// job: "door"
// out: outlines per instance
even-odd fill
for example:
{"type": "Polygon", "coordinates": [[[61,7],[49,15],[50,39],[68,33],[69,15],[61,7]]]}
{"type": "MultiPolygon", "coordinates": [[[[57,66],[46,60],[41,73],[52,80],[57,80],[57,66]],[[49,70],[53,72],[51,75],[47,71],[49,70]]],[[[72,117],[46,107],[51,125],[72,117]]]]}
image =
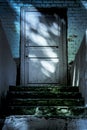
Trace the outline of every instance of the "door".
{"type": "Polygon", "coordinates": [[[23,7],[21,10],[21,84],[24,85],[30,85],[28,86],[37,85],[56,84],[66,84],[67,82],[67,64],[66,37],[66,25],[65,20],[60,18],[58,14],[58,11],[53,9],[37,9],[33,7],[32,8],[28,7],[30,8],[23,7]]]}

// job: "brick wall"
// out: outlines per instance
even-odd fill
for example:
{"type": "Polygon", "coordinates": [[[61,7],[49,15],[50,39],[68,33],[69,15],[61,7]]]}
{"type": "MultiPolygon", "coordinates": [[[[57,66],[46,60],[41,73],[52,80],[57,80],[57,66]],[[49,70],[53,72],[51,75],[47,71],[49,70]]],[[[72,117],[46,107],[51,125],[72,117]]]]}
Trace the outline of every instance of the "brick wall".
{"type": "Polygon", "coordinates": [[[76,53],[78,49],[83,38],[83,36],[87,27],[87,11],[85,5],[86,7],[87,3],[86,0],[52,0],[0,0],[0,18],[3,23],[4,28],[10,45],[11,47],[12,53],[14,58],[19,58],[20,40],[20,8],[23,6],[30,6],[32,5],[36,7],[63,7],[67,8],[67,28],[68,26],[67,31],[68,55],[68,62],[72,61],[73,60],[76,53]]]}

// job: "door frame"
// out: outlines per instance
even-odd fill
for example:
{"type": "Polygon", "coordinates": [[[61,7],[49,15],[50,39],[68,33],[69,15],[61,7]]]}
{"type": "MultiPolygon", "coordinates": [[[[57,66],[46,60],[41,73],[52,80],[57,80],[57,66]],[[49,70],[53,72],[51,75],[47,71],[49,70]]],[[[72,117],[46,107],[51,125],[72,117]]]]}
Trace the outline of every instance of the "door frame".
{"type": "MultiPolygon", "coordinates": [[[[62,43],[60,47],[62,51],[63,52],[60,52],[62,57],[61,58],[60,67],[61,65],[60,74],[60,84],[65,85],[67,85],[68,66],[68,62],[67,49],[67,12],[66,8],[38,8],[39,10],[40,12],[40,10],[45,12],[50,11],[57,12],[58,10],[58,13],[61,19],[62,25],[62,29],[63,27],[61,34],[62,32],[63,37],[61,39],[62,43]],[[65,74],[64,76],[62,75],[65,74]],[[61,77],[63,76],[64,78],[61,77]],[[63,59],[63,63],[62,61],[63,59]]],[[[21,40],[20,47],[21,45],[20,54],[20,84],[26,86],[27,84],[25,82],[25,72],[26,74],[25,70],[25,66],[24,68],[25,64],[24,59],[25,59],[25,55],[24,51],[25,47],[24,42],[25,44],[25,36],[24,38],[25,32],[25,28],[24,30],[25,24],[25,20],[24,22],[25,18],[25,15],[26,11],[35,11],[35,9],[32,5],[32,7],[21,7],[21,22],[20,37],[20,42],[21,40]]]]}

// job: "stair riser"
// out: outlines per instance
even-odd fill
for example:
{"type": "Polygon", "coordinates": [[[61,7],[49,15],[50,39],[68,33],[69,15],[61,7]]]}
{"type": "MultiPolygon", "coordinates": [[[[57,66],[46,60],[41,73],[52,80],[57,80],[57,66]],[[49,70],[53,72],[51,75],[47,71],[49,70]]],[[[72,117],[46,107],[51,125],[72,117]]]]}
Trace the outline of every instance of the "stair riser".
{"type": "Polygon", "coordinates": [[[45,92],[49,91],[47,92],[51,91],[55,91],[56,93],[56,91],[63,92],[78,92],[79,91],[78,87],[63,87],[65,88],[61,87],[63,88],[59,87],[11,87],[10,86],[9,91],[38,91],[36,92],[41,91],[45,92]]]}
{"type": "Polygon", "coordinates": [[[12,92],[14,93],[9,93],[8,95],[9,99],[12,98],[81,98],[81,94],[79,93],[60,93],[56,94],[48,93],[40,93],[42,92],[38,93],[26,93],[28,92],[24,93],[20,93],[12,92]]]}
{"type": "Polygon", "coordinates": [[[84,101],[70,100],[61,100],[63,101],[59,100],[51,101],[53,100],[49,101],[51,100],[43,100],[45,101],[41,100],[37,100],[33,101],[35,100],[31,101],[32,100],[28,101],[14,101],[10,102],[10,105],[18,105],[23,106],[21,105],[29,106],[33,105],[34,106],[51,106],[52,105],[57,106],[55,105],[64,106],[75,106],[73,105],[78,106],[80,106],[84,104],[84,101]]]}

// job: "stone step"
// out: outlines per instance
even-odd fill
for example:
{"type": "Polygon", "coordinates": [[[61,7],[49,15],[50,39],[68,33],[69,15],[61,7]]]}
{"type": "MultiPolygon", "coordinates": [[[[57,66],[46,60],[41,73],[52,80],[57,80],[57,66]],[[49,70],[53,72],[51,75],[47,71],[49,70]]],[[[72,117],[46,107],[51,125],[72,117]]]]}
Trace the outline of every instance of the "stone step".
{"type": "Polygon", "coordinates": [[[42,98],[40,99],[45,98],[75,98],[73,99],[77,98],[75,99],[80,98],[81,98],[81,94],[78,92],[73,92],[75,93],[71,92],[43,92],[39,91],[41,92],[31,91],[22,91],[24,92],[20,91],[22,92],[18,91],[10,91],[12,92],[8,92],[8,96],[9,100],[11,98],[42,98]]]}
{"type": "Polygon", "coordinates": [[[9,105],[16,106],[17,105],[24,106],[22,105],[29,106],[33,106],[31,105],[36,106],[40,106],[38,105],[43,106],[52,106],[50,105],[54,106],[56,105],[59,106],[75,106],[73,105],[77,106],[81,106],[84,105],[84,100],[82,99],[76,99],[78,100],[74,99],[51,99],[47,98],[49,99],[14,99],[10,100],[9,105]]]}
{"type": "Polygon", "coordinates": [[[79,115],[84,114],[86,109],[82,106],[84,106],[84,101],[80,93],[79,92],[79,88],[77,87],[73,87],[49,86],[19,86],[13,87],[15,86],[10,86],[7,98],[8,100],[8,107],[9,115],[13,115],[11,114],[18,115],[26,115],[47,116],[64,116],[81,116],[79,115]]]}
{"type": "Polygon", "coordinates": [[[77,87],[67,87],[53,86],[26,86],[28,87],[22,86],[10,86],[9,89],[9,91],[38,91],[36,92],[41,91],[46,92],[46,91],[50,92],[48,91],[53,92],[57,92],[55,91],[59,92],[57,91],[62,92],[79,92],[79,88],[77,87]]]}
{"type": "Polygon", "coordinates": [[[75,106],[71,107],[63,106],[49,106],[51,107],[47,106],[37,106],[39,107],[31,106],[27,107],[29,106],[25,107],[27,106],[20,106],[22,107],[18,106],[9,106],[9,108],[10,114],[9,112],[10,116],[12,114],[17,115],[15,114],[23,115],[21,114],[26,115],[33,115],[42,116],[40,115],[45,116],[81,116],[85,114],[85,111],[87,111],[87,108],[83,107],[79,107],[75,106]]]}

